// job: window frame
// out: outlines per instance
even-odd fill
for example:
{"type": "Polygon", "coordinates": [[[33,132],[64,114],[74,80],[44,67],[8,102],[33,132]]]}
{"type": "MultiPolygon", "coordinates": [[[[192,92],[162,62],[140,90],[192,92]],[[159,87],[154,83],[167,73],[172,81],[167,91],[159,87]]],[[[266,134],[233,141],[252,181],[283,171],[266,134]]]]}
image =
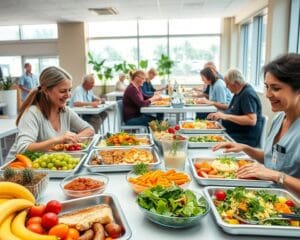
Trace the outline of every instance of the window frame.
{"type": "Polygon", "coordinates": [[[292,0],[291,3],[290,21],[289,38],[288,48],[289,52],[291,52],[300,53],[300,0],[292,0]]]}

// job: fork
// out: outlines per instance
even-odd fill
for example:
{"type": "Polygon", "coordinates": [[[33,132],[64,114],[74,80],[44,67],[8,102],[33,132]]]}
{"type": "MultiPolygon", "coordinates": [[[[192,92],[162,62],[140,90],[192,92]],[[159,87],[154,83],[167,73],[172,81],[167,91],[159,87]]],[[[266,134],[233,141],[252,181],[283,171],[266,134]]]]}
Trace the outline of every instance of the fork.
{"type": "Polygon", "coordinates": [[[251,220],[245,219],[236,214],[233,214],[233,217],[242,222],[248,224],[257,225],[261,222],[263,222],[271,220],[287,220],[291,219],[296,220],[300,220],[300,215],[298,214],[280,214],[275,217],[271,217],[260,220],[261,221],[255,220],[251,220]]]}

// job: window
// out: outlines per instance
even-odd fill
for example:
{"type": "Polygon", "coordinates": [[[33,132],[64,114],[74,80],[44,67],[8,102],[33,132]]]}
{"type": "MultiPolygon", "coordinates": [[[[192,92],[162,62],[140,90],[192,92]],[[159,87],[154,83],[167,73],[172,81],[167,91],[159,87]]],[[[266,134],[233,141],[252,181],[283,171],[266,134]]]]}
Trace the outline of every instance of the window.
{"type": "Polygon", "coordinates": [[[55,24],[49,24],[47,25],[22,25],[21,28],[21,39],[25,40],[42,39],[55,39],[58,37],[57,32],[57,25],[55,24]]]}
{"type": "MultiPolygon", "coordinates": [[[[24,63],[30,63],[32,66],[32,71],[35,75],[39,75],[43,69],[49,66],[59,66],[59,62],[58,57],[45,57],[41,56],[37,57],[36,56],[34,57],[24,57],[24,63]]],[[[23,65],[24,67],[24,64],[23,65]]]]}
{"type": "Polygon", "coordinates": [[[19,32],[19,27],[17,26],[0,26],[0,40],[3,41],[19,40],[20,39],[19,32]]]}
{"type": "Polygon", "coordinates": [[[0,59],[0,63],[3,73],[4,76],[10,75],[13,77],[18,77],[22,75],[22,68],[21,57],[19,56],[1,56],[0,59]]]}
{"type": "Polygon", "coordinates": [[[292,0],[291,3],[290,25],[289,36],[289,52],[291,52],[300,53],[300,0],[292,0]]]}
{"type": "MultiPolygon", "coordinates": [[[[105,66],[111,67],[115,64],[120,63],[125,60],[128,63],[134,63],[136,66],[140,60],[148,60],[148,69],[151,67],[157,67],[157,62],[162,53],[170,56],[171,60],[175,61],[175,65],[172,69],[172,73],[171,77],[182,83],[198,84],[199,72],[203,65],[207,61],[214,61],[218,67],[219,63],[220,49],[220,19],[214,19],[193,19],[149,20],[114,22],[88,23],[88,35],[89,33],[88,46],[89,50],[97,60],[110,59],[105,62],[105,66]],[[192,28],[189,26],[197,26],[192,28]]],[[[159,83],[159,77],[153,83],[159,83]]]]}
{"type": "Polygon", "coordinates": [[[267,15],[259,15],[252,18],[249,22],[244,24],[241,26],[240,37],[241,46],[240,51],[240,59],[239,64],[242,71],[244,75],[246,80],[258,89],[261,90],[263,86],[262,71],[262,67],[265,63],[266,41],[266,29],[267,15]]]}

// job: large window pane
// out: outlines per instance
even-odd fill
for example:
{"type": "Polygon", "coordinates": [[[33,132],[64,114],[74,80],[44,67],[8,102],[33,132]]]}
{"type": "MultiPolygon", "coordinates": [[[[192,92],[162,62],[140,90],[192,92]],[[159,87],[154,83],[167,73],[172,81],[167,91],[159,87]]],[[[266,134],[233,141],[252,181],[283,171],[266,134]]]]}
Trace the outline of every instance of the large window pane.
{"type": "Polygon", "coordinates": [[[42,56],[38,57],[25,57],[24,60],[25,64],[27,62],[31,64],[32,66],[32,71],[34,74],[39,75],[44,68],[51,66],[59,66],[59,62],[58,57],[45,57],[42,56]]]}
{"type": "Polygon", "coordinates": [[[55,39],[58,37],[57,30],[57,25],[55,24],[49,24],[47,25],[25,25],[21,26],[21,39],[27,40],[32,39],[55,39]]]}
{"type": "Polygon", "coordinates": [[[196,84],[200,82],[199,73],[203,66],[207,61],[214,61],[218,69],[219,62],[220,37],[170,37],[170,58],[175,61],[175,66],[173,67],[172,74],[171,78],[176,80],[182,84],[186,83],[196,84]]]}
{"type": "Polygon", "coordinates": [[[98,22],[88,23],[88,33],[89,37],[104,37],[125,36],[137,36],[137,22],[135,21],[121,21],[117,22],[98,22]]]}
{"type": "Polygon", "coordinates": [[[0,41],[18,40],[20,39],[19,34],[19,26],[0,26],[0,41]]]}
{"type": "Polygon", "coordinates": [[[220,18],[204,18],[202,19],[182,19],[170,20],[169,23],[169,31],[170,35],[175,34],[214,34],[214,33],[218,34],[220,33],[221,23],[220,18]]]}
{"type": "Polygon", "coordinates": [[[22,75],[22,68],[21,57],[19,56],[6,56],[4,57],[0,57],[0,65],[3,66],[4,71],[4,75],[8,74],[14,77],[18,77],[22,75]]]}
{"type": "Polygon", "coordinates": [[[246,81],[251,82],[251,77],[252,59],[252,44],[254,40],[253,38],[252,40],[253,31],[252,33],[253,23],[250,23],[248,26],[247,44],[246,49],[247,53],[246,58],[246,64],[245,75],[246,81]]]}
{"type": "Polygon", "coordinates": [[[167,20],[142,20],[140,21],[139,22],[139,34],[140,36],[159,35],[167,35],[167,20]]]}

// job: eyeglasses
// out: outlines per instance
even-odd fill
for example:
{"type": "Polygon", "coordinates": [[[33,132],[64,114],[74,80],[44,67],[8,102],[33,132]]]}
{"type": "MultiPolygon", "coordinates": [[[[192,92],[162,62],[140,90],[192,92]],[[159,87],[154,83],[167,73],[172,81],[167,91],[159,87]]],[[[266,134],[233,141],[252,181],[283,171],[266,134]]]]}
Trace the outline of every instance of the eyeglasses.
{"type": "Polygon", "coordinates": [[[143,76],[138,76],[137,74],[136,78],[139,78],[143,80],[146,78],[143,76]]]}

